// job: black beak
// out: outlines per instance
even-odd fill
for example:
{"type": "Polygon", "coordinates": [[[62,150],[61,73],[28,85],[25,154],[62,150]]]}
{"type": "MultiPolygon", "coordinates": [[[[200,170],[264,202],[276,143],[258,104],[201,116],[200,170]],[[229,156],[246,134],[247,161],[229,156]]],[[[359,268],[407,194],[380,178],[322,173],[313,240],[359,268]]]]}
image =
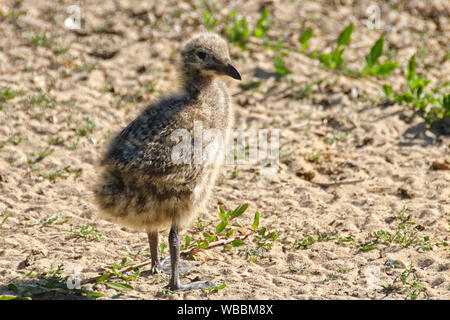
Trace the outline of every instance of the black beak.
{"type": "Polygon", "coordinates": [[[241,75],[237,69],[232,65],[229,62],[225,68],[225,74],[226,74],[233,78],[237,80],[242,80],[241,75]]]}

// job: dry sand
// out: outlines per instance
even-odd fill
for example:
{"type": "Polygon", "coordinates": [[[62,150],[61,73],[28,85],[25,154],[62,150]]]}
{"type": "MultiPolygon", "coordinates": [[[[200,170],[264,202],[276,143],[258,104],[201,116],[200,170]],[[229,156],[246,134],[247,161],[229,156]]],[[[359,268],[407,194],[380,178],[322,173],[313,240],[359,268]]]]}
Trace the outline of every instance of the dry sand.
{"type": "MultiPolygon", "coordinates": [[[[323,70],[314,60],[292,52],[285,59],[292,82],[276,80],[273,74],[273,52],[255,46],[245,51],[231,45],[233,58],[245,81],[263,81],[257,91],[242,90],[234,80],[226,80],[233,95],[237,129],[280,129],[281,161],[277,175],[263,175],[251,167],[226,167],[215,188],[208,209],[199,216],[206,228],[212,229],[219,221],[217,204],[230,209],[247,202],[249,209],[239,220],[245,225],[251,225],[256,209],[261,213],[261,225],[281,233],[271,249],[249,257],[235,249],[227,251],[220,247],[206,250],[195,256],[202,264],[181,280],[188,281],[197,277],[227,284],[225,288],[213,294],[197,291],[162,294],[168,276],[145,273],[128,283],[134,288],[121,294],[122,299],[403,299],[411,293],[396,277],[413,265],[417,288],[424,286],[418,298],[449,299],[449,248],[434,244],[448,242],[450,187],[449,136],[427,130],[423,120],[399,105],[379,106],[382,99],[378,86],[368,79],[353,79],[323,70]],[[371,233],[381,230],[394,234],[400,222],[396,217],[398,211],[409,217],[408,230],[415,231],[416,242],[404,248],[398,241],[378,245],[381,250],[362,251],[356,246],[372,239],[371,233]],[[306,99],[293,99],[307,84],[320,79],[306,99]],[[318,234],[332,236],[303,248],[295,245],[310,237],[317,239],[318,234]],[[433,249],[426,252],[422,247],[424,237],[428,237],[433,249]],[[318,185],[350,180],[351,184],[318,185]],[[395,290],[382,290],[394,284],[395,290]],[[350,242],[337,241],[351,238],[350,242]]],[[[82,30],[75,32],[63,28],[70,1],[8,1],[0,0],[0,87],[10,87],[22,94],[0,103],[0,142],[6,141],[11,134],[22,138],[19,144],[7,143],[0,150],[0,232],[0,294],[14,294],[7,287],[11,282],[22,290],[38,280],[23,274],[28,272],[43,273],[63,264],[65,276],[73,266],[80,268],[83,279],[99,275],[109,266],[127,257],[128,261],[139,263],[149,258],[146,235],[97,219],[91,190],[98,172],[96,164],[112,134],[126,125],[146,104],[164,93],[173,91],[176,81],[176,53],[185,37],[201,29],[202,2],[162,1],[82,1],[82,30]],[[94,226],[104,239],[74,238],[68,229],[80,230],[82,225],[94,226]],[[34,164],[28,161],[47,147],[52,153],[34,164]],[[39,224],[57,212],[61,212],[57,220],[47,227],[39,224]],[[48,179],[48,173],[56,170],[59,177],[48,179]],[[127,249],[134,253],[142,252],[133,260],[127,249]],[[47,39],[38,36],[47,33],[47,39]]],[[[352,42],[344,57],[359,67],[370,47],[380,35],[380,31],[367,29],[362,22],[367,16],[365,9],[374,1],[315,1],[249,2],[231,1],[228,5],[210,2],[210,9],[218,17],[226,17],[234,7],[254,24],[263,6],[267,6],[275,23],[269,34],[283,36],[286,44],[299,47],[296,41],[304,22],[315,31],[310,47],[322,49],[331,46],[338,33],[350,22],[356,24],[352,42]]],[[[449,4],[444,1],[437,1],[394,1],[382,5],[381,27],[390,31],[386,36],[401,67],[387,80],[397,89],[404,84],[403,71],[411,54],[418,51],[419,69],[435,85],[449,80],[449,4]]],[[[102,284],[86,284],[84,288],[104,293],[106,298],[116,295],[117,291],[102,284]]],[[[35,294],[34,299],[78,298],[72,294],[35,294]]],[[[181,235],[199,239],[200,233],[195,222],[181,235]]],[[[256,248],[256,242],[248,239],[242,249],[256,248]]],[[[406,282],[414,283],[412,273],[406,282]]],[[[161,238],[166,241],[166,229],[161,238]]]]}

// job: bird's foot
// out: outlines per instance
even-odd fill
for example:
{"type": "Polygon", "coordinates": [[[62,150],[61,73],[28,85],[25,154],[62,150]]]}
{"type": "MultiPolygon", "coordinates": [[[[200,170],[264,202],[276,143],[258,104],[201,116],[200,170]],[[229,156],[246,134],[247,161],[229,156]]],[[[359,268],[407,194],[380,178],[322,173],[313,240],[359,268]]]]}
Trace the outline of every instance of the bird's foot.
{"type": "Polygon", "coordinates": [[[194,281],[186,284],[182,284],[179,280],[177,281],[171,281],[167,287],[167,288],[173,291],[183,291],[201,289],[206,289],[214,287],[218,286],[213,282],[208,280],[194,281]]]}
{"type": "Polygon", "coordinates": [[[150,270],[151,274],[155,274],[161,272],[159,271],[163,270],[160,262],[159,261],[153,264],[152,265],[150,270]]]}
{"type": "MultiPolygon", "coordinates": [[[[190,270],[199,266],[199,264],[192,264],[186,261],[180,259],[178,264],[179,272],[183,274],[187,274],[190,270]]],[[[169,274],[171,273],[171,261],[170,257],[165,257],[159,265],[158,269],[163,271],[169,274]]]]}

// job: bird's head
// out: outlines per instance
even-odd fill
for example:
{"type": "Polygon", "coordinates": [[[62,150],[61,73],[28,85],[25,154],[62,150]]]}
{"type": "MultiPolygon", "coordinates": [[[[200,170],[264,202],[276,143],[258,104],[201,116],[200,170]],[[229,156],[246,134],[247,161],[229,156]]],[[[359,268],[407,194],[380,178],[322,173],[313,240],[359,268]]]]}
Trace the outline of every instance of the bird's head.
{"type": "Polygon", "coordinates": [[[228,47],[226,41],[216,34],[212,33],[201,33],[195,35],[187,41],[181,52],[182,62],[182,68],[185,73],[198,75],[203,78],[210,78],[216,75],[227,75],[237,80],[241,80],[241,76],[239,72],[231,63],[228,47]]]}

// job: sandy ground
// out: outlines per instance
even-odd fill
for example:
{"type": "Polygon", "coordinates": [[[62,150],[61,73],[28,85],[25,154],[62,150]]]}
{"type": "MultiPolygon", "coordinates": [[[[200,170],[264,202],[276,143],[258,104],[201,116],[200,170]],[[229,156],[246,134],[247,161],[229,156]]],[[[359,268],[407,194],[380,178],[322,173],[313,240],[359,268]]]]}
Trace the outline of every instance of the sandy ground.
{"type": "MultiPolygon", "coordinates": [[[[383,100],[378,85],[369,79],[350,78],[322,69],[316,61],[291,51],[285,61],[292,74],[278,81],[273,72],[273,51],[250,45],[246,51],[231,45],[232,56],[246,83],[261,81],[258,90],[243,90],[234,80],[226,80],[234,101],[237,129],[280,129],[280,165],[277,174],[267,176],[251,166],[225,167],[206,210],[199,215],[205,230],[213,230],[219,221],[217,206],[221,203],[227,210],[248,202],[249,208],[239,219],[243,226],[251,226],[255,210],[261,213],[260,225],[280,233],[271,250],[256,250],[257,242],[252,236],[240,247],[228,251],[219,246],[194,255],[201,265],[183,278],[183,282],[198,278],[227,284],[225,288],[213,293],[198,291],[170,293],[163,291],[168,279],[167,275],[150,275],[143,266],[141,276],[127,282],[134,289],[120,293],[121,299],[405,299],[416,290],[419,299],[449,299],[449,253],[447,248],[450,209],[449,136],[427,129],[423,120],[399,105],[379,105],[383,100]],[[373,233],[380,230],[395,234],[401,223],[400,217],[408,217],[403,234],[414,240],[405,246],[398,240],[378,244],[378,249],[363,251],[360,246],[374,239],[373,233]],[[310,95],[302,99],[296,98],[308,84],[312,84],[310,95]],[[403,284],[398,276],[405,273],[411,263],[414,269],[403,284]],[[298,245],[308,238],[320,241],[306,245],[298,245]],[[431,245],[431,250],[424,250],[425,237],[431,245]],[[344,181],[350,184],[319,185],[344,181]]],[[[71,268],[78,267],[83,279],[97,276],[126,257],[128,262],[138,263],[149,259],[147,235],[98,219],[91,190],[98,173],[97,163],[110,137],[133,119],[146,104],[162,94],[173,91],[177,80],[176,53],[186,36],[202,29],[202,10],[206,2],[162,1],[81,1],[82,29],[76,32],[63,28],[71,1],[8,1],[0,0],[0,88],[11,88],[20,94],[0,102],[0,142],[8,141],[0,150],[0,287],[0,294],[14,294],[7,285],[13,284],[22,290],[42,281],[26,275],[30,272],[41,274],[64,266],[63,276],[68,276],[71,268]],[[75,238],[69,230],[79,231],[82,226],[94,227],[104,238],[75,238]],[[59,217],[47,227],[41,224],[58,211],[59,217]],[[49,154],[40,160],[39,152],[47,149],[49,154]]],[[[339,32],[351,21],[356,25],[351,44],[344,56],[353,65],[360,66],[370,47],[381,34],[381,30],[369,30],[363,23],[367,7],[376,1],[333,1],[231,2],[226,5],[209,1],[209,9],[221,22],[235,7],[254,24],[264,6],[269,9],[274,23],[268,35],[283,37],[284,44],[299,47],[297,40],[303,23],[315,30],[309,46],[321,49],[330,47],[339,32]]],[[[401,67],[386,81],[399,89],[404,83],[403,71],[411,54],[418,51],[418,68],[435,86],[449,80],[449,4],[445,1],[396,1],[380,4],[380,26],[401,67]]],[[[105,298],[115,297],[119,292],[102,284],[86,284],[82,288],[103,293],[105,298]]],[[[38,289],[33,297],[37,299],[79,299],[74,293],[40,294],[38,289]]],[[[201,235],[196,219],[181,236],[190,235],[194,241],[201,235]]],[[[166,242],[166,229],[160,237],[166,242]]]]}

